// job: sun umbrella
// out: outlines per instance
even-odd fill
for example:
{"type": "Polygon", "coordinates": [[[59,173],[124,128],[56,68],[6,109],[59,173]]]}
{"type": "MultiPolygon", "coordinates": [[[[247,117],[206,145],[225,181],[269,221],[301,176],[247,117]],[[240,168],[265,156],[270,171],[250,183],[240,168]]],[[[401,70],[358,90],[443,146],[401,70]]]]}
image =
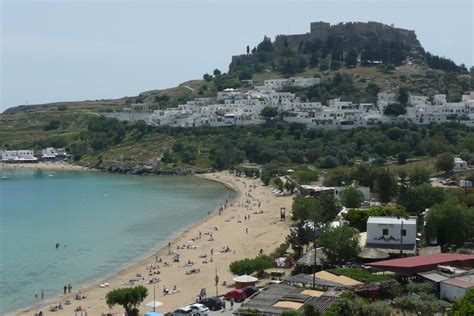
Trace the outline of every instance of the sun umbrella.
{"type": "Polygon", "coordinates": [[[144,316],[162,316],[164,315],[156,312],[150,311],[151,312],[146,312],[144,316]]]}
{"type": "Polygon", "coordinates": [[[153,301],[152,301],[146,304],[146,306],[150,307],[154,307],[155,308],[163,305],[163,303],[155,300],[153,301]]]}

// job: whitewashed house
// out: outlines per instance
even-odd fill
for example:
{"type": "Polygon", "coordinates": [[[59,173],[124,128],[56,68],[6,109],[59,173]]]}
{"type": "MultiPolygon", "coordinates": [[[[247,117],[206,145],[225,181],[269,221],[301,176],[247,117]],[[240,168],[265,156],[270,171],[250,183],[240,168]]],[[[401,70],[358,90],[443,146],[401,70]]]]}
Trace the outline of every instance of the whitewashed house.
{"type": "Polygon", "coordinates": [[[453,170],[458,171],[462,170],[466,170],[468,167],[468,163],[462,159],[457,157],[455,157],[454,160],[454,165],[453,170]]]}
{"type": "Polygon", "coordinates": [[[18,150],[16,151],[2,151],[1,155],[2,157],[2,161],[7,162],[35,162],[39,159],[34,156],[34,154],[33,150],[18,150]]]}
{"type": "Polygon", "coordinates": [[[379,248],[392,253],[399,253],[401,248],[406,253],[414,253],[416,245],[417,221],[417,217],[396,217],[370,216],[367,222],[367,239],[366,248],[379,248]]]}

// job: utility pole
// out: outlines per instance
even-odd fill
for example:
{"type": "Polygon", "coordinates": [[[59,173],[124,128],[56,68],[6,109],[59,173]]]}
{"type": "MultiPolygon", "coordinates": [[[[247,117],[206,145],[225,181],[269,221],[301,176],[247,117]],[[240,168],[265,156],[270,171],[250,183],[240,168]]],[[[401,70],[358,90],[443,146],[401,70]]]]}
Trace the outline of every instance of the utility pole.
{"type": "Polygon", "coordinates": [[[218,286],[219,278],[217,272],[217,266],[215,269],[215,280],[216,292],[216,296],[220,296],[218,294],[218,286]]]}
{"type": "Polygon", "coordinates": [[[402,258],[403,254],[403,218],[401,221],[400,238],[400,255],[402,258]]]}

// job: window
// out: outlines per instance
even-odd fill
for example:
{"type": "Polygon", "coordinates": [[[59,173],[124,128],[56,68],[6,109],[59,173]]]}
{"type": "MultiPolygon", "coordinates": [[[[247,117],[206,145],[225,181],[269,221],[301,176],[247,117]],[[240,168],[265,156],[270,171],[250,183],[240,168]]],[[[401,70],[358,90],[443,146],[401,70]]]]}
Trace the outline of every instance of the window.
{"type": "Polygon", "coordinates": [[[388,235],[388,229],[383,229],[383,233],[384,237],[386,235],[388,235]]]}
{"type": "Polygon", "coordinates": [[[404,228],[402,231],[402,236],[406,236],[406,231],[404,228]]]}

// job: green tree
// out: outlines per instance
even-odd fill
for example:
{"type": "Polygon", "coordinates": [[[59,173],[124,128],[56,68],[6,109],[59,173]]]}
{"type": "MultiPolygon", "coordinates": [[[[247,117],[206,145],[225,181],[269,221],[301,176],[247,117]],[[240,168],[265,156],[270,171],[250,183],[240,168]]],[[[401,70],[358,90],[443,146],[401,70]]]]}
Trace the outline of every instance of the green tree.
{"type": "Polygon", "coordinates": [[[113,290],[106,294],[106,301],[107,305],[111,308],[115,305],[121,305],[125,309],[127,316],[137,316],[139,311],[138,307],[148,295],[148,290],[143,286],[140,285],[135,287],[129,288],[122,288],[113,290]]]}
{"type": "Polygon", "coordinates": [[[207,82],[213,81],[212,80],[212,76],[207,73],[206,72],[203,76],[203,79],[207,82]]]}
{"type": "Polygon", "coordinates": [[[305,306],[304,304],[304,312],[303,310],[304,316],[318,316],[322,314],[317,310],[316,310],[314,306],[310,304],[306,304],[305,306]]]}
{"type": "Polygon", "coordinates": [[[292,215],[294,220],[305,221],[311,219],[316,211],[317,210],[316,199],[312,197],[297,197],[293,200],[292,207],[292,215]]]}
{"type": "Polygon", "coordinates": [[[49,121],[47,125],[45,125],[43,129],[46,131],[55,130],[57,130],[59,128],[60,124],[59,120],[55,119],[49,121]]]}
{"type": "Polygon", "coordinates": [[[429,211],[425,218],[426,222],[424,229],[427,240],[436,239],[439,245],[452,244],[461,245],[466,241],[474,237],[473,229],[474,225],[474,208],[469,208],[453,200],[448,200],[440,204],[434,205],[429,211]]]}
{"type": "Polygon", "coordinates": [[[218,69],[214,69],[213,74],[215,77],[218,77],[222,74],[220,70],[218,69]]]}
{"type": "Polygon", "coordinates": [[[381,89],[377,84],[373,83],[369,83],[367,87],[366,86],[366,91],[368,95],[376,97],[378,93],[379,93],[381,89]]]}
{"type": "Polygon", "coordinates": [[[451,312],[449,315],[454,316],[474,315],[474,289],[470,289],[462,296],[455,301],[451,312]]]}
{"type": "Polygon", "coordinates": [[[263,108],[260,114],[263,117],[267,119],[270,119],[276,117],[278,114],[278,109],[275,107],[267,106],[263,108]]]}
{"type": "Polygon", "coordinates": [[[329,228],[323,231],[319,239],[319,246],[323,247],[329,263],[334,264],[342,264],[355,257],[360,252],[359,241],[359,233],[355,228],[348,226],[341,226],[336,228],[329,228]]]}
{"type": "Polygon", "coordinates": [[[384,114],[387,115],[393,116],[397,116],[401,115],[406,114],[406,107],[403,105],[399,103],[393,103],[388,105],[387,105],[385,109],[384,110],[384,114]]]}
{"type": "Polygon", "coordinates": [[[435,164],[437,170],[445,172],[450,172],[454,167],[454,158],[453,154],[449,153],[446,152],[438,156],[436,161],[435,164]]]}
{"type": "Polygon", "coordinates": [[[405,152],[402,152],[398,153],[397,157],[398,163],[399,165],[403,165],[406,164],[408,156],[409,155],[405,152]]]}
{"type": "Polygon", "coordinates": [[[402,205],[404,207],[410,212],[419,214],[432,206],[436,204],[441,203],[446,199],[445,191],[441,188],[433,187],[429,184],[422,184],[418,186],[402,186],[400,189],[399,195],[397,199],[398,204],[402,205]]]}
{"type": "Polygon", "coordinates": [[[360,207],[360,206],[364,200],[364,196],[363,194],[357,187],[353,186],[350,186],[346,188],[341,192],[341,203],[346,207],[351,208],[355,208],[360,207]]]}
{"type": "Polygon", "coordinates": [[[431,182],[430,181],[430,173],[427,168],[421,167],[416,167],[409,175],[409,181],[411,184],[415,186],[431,182]]]}
{"type": "Polygon", "coordinates": [[[293,251],[294,257],[296,259],[300,258],[303,252],[304,247],[314,240],[314,230],[309,227],[303,223],[298,222],[296,227],[292,228],[286,238],[286,242],[290,245],[293,251]]]}
{"type": "Polygon", "coordinates": [[[319,70],[321,71],[325,71],[329,69],[329,65],[327,60],[326,59],[322,59],[319,64],[319,70]]]}
{"type": "Polygon", "coordinates": [[[399,103],[402,105],[406,106],[408,102],[409,96],[408,90],[406,88],[402,87],[399,88],[399,89],[397,98],[399,103]]]}
{"type": "Polygon", "coordinates": [[[345,63],[347,68],[351,68],[357,66],[357,52],[353,49],[351,49],[347,55],[345,59],[345,63]]]}
{"type": "Polygon", "coordinates": [[[375,182],[375,186],[374,190],[378,197],[379,201],[383,204],[385,204],[389,202],[396,196],[398,188],[396,179],[389,171],[385,170],[378,175],[375,182]]]}

